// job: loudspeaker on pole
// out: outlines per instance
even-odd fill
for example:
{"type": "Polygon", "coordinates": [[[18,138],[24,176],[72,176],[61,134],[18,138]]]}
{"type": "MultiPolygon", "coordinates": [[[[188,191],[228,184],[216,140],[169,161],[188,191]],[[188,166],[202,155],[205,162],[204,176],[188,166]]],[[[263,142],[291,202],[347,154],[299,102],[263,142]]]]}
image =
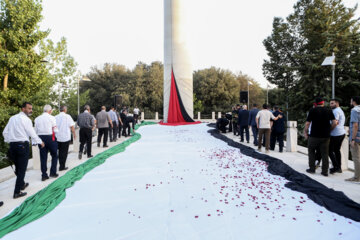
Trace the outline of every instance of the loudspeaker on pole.
{"type": "Polygon", "coordinates": [[[248,102],[248,92],[246,91],[240,91],[240,103],[245,104],[249,103],[248,102]]]}
{"type": "Polygon", "coordinates": [[[122,105],[122,96],[120,95],[115,95],[114,100],[114,105],[116,109],[116,110],[121,109],[122,105]]]}

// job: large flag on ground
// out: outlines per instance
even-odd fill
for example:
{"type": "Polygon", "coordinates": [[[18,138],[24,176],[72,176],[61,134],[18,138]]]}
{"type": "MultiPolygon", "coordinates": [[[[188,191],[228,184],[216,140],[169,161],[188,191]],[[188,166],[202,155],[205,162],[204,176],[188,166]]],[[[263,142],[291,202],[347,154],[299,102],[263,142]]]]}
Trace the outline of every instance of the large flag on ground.
{"type": "MultiPolygon", "coordinates": [[[[105,152],[106,162],[89,172],[72,187],[66,191],[66,197],[55,209],[44,216],[6,235],[4,239],[170,239],[202,239],[206,240],[251,239],[360,239],[360,206],[342,193],[329,189],[303,174],[296,172],[280,160],[256,152],[252,149],[231,140],[204,124],[186,126],[166,127],[159,125],[146,126],[139,129],[136,134],[141,134],[141,139],[127,147],[126,151],[112,156],[105,152]]],[[[55,181],[54,193],[45,196],[50,199],[62,185],[65,176],[55,181]]],[[[45,206],[36,197],[29,207],[34,205],[45,206]]],[[[15,224],[22,220],[19,213],[18,218],[7,218],[15,224]]],[[[7,222],[0,219],[0,234],[7,233],[1,226],[7,222]]],[[[26,217],[32,216],[31,211],[26,211],[26,217]]],[[[38,214],[41,208],[37,208],[32,214],[38,214]]],[[[20,210],[25,211],[26,207],[21,206],[20,210]]]]}

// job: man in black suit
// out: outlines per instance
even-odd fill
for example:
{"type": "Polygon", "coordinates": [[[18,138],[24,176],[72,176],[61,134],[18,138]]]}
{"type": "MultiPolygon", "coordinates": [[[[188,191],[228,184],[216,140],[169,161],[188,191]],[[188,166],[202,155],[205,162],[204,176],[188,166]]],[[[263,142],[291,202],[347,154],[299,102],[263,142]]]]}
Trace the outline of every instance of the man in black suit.
{"type": "Polygon", "coordinates": [[[279,109],[279,107],[275,106],[274,107],[274,111],[273,115],[276,117],[280,115],[283,117],[281,119],[280,117],[277,121],[273,121],[272,129],[270,139],[270,150],[274,150],[275,148],[276,141],[280,142],[279,143],[279,152],[283,152],[284,140],[285,126],[285,122],[286,120],[284,115],[279,109]]]}
{"type": "Polygon", "coordinates": [[[223,133],[226,133],[226,127],[229,123],[229,121],[226,117],[225,114],[222,114],[222,117],[218,119],[217,120],[216,125],[217,129],[223,133]]]}
{"type": "Polygon", "coordinates": [[[249,142],[249,137],[250,139],[249,132],[249,128],[248,124],[249,116],[249,112],[246,105],[244,105],[243,104],[242,109],[239,110],[238,119],[238,124],[240,127],[240,131],[241,141],[239,142],[244,142],[244,131],[245,129],[246,136],[246,140],[248,144],[249,142]]]}

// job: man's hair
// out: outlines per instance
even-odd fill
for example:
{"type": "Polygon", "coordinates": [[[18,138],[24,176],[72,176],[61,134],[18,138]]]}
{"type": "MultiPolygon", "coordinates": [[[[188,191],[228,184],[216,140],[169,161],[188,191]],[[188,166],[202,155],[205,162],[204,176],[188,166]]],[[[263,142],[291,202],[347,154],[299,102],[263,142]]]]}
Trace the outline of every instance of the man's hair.
{"type": "Polygon", "coordinates": [[[84,110],[90,110],[90,106],[89,105],[85,105],[84,108],[84,110]]]}
{"type": "Polygon", "coordinates": [[[29,102],[24,102],[21,106],[21,108],[26,108],[27,105],[31,105],[31,106],[33,105],[29,102]]]}
{"type": "Polygon", "coordinates": [[[266,109],[268,108],[268,105],[267,104],[263,104],[263,108],[266,109]]]}
{"type": "Polygon", "coordinates": [[[106,110],[106,108],[107,107],[103,106],[102,105],[101,110],[106,110]]]}
{"type": "Polygon", "coordinates": [[[52,109],[52,107],[51,106],[47,104],[48,105],[45,105],[43,109],[45,113],[46,112],[53,110],[52,109]]]}
{"type": "Polygon", "coordinates": [[[64,105],[60,107],[60,112],[64,112],[67,108],[68,107],[64,105]]]}
{"type": "Polygon", "coordinates": [[[355,102],[356,102],[357,106],[358,105],[360,104],[360,96],[353,96],[351,99],[355,102]]]}
{"type": "Polygon", "coordinates": [[[236,107],[240,107],[240,104],[236,104],[236,107]]]}
{"type": "Polygon", "coordinates": [[[340,100],[336,98],[332,99],[329,101],[333,101],[337,103],[338,104],[340,104],[340,100]]]}
{"type": "Polygon", "coordinates": [[[277,111],[278,109],[279,111],[279,107],[275,105],[273,108],[277,111]]]}
{"type": "Polygon", "coordinates": [[[255,103],[254,102],[253,107],[257,107],[257,104],[255,103]]]}

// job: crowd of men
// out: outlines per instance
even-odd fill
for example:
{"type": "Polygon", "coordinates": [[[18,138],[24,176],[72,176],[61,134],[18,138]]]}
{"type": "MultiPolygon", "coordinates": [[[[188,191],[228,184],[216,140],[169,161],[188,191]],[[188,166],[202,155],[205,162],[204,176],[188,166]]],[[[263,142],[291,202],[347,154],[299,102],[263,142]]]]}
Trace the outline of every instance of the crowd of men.
{"type": "Polygon", "coordinates": [[[253,108],[249,111],[246,104],[242,106],[239,104],[234,106],[231,113],[225,114],[217,120],[217,128],[224,133],[226,132],[226,126],[229,125],[229,131],[232,131],[234,135],[240,136],[240,142],[244,142],[245,139],[249,144],[250,138],[249,128],[251,129],[254,137],[253,144],[258,147],[258,151],[261,151],[262,146],[265,146],[266,152],[267,153],[271,150],[275,149],[276,142],[279,142],[279,152],[283,152],[285,127],[285,117],[280,107],[274,106],[272,111],[267,108],[269,108],[267,104],[263,105],[261,110],[259,110],[257,104],[253,104],[253,108]],[[245,132],[245,138],[244,137],[245,132]]]}
{"type": "MultiPolygon", "coordinates": [[[[345,127],[345,115],[340,106],[340,102],[337,98],[330,101],[330,108],[325,107],[325,101],[321,98],[316,98],[312,108],[308,114],[304,130],[304,135],[308,142],[308,149],[309,167],[306,171],[311,174],[315,173],[321,162],[321,174],[328,177],[328,174],[342,173],[341,164],[341,146],[346,134],[345,127]],[[333,167],[329,169],[329,157],[333,167]]],[[[258,147],[258,151],[261,151],[261,147],[265,146],[267,154],[271,150],[275,149],[276,142],[279,142],[279,152],[283,152],[284,143],[285,123],[286,119],[282,111],[279,107],[275,106],[270,110],[267,104],[262,105],[262,110],[258,109],[256,103],[249,112],[246,105],[241,106],[239,104],[233,107],[232,114],[224,114],[217,121],[217,128],[225,134],[228,125],[229,131],[233,131],[234,135],[240,135],[240,142],[244,142],[245,138],[249,144],[249,129],[251,128],[254,137],[253,144],[258,147]]],[[[351,109],[349,139],[351,152],[355,170],[354,176],[345,181],[360,182],[360,130],[359,126],[360,120],[360,97],[356,96],[351,98],[352,111],[351,109]]]]}
{"type": "MultiPolygon", "coordinates": [[[[346,118],[344,113],[340,107],[340,102],[336,99],[331,99],[330,104],[331,109],[325,108],[325,101],[321,98],[316,98],[313,107],[308,114],[304,131],[304,135],[308,140],[309,169],[305,170],[309,173],[313,174],[316,172],[316,168],[320,161],[322,162],[321,174],[324,176],[328,176],[328,171],[331,174],[342,173],[341,165],[342,161],[341,156],[341,146],[346,134],[344,126],[346,118]],[[333,167],[329,169],[329,156],[333,167]],[[318,160],[318,164],[316,164],[316,160],[318,160]]],[[[349,134],[350,148],[355,169],[354,176],[345,181],[360,182],[360,131],[359,127],[360,117],[360,97],[356,96],[351,99],[352,108],[350,118],[350,129],[349,134]]]]}
{"type": "MultiPolygon", "coordinates": [[[[24,180],[29,158],[30,146],[30,137],[32,145],[38,145],[40,154],[41,172],[41,180],[45,181],[51,177],[56,178],[59,176],[57,170],[62,171],[67,170],[66,163],[70,143],[72,139],[76,141],[75,124],[72,118],[67,112],[67,106],[61,106],[59,115],[52,116],[53,108],[49,105],[45,105],[43,114],[35,118],[35,127],[30,118],[33,112],[31,103],[25,102],[22,106],[20,112],[10,118],[3,132],[4,141],[10,144],[8,156],[15,166],[16,182],[13,197],[14,199],[25,196],[27,193],[23,191],[30,185],[24,180]],[[48,173],[47,160],[49,152],[51,156],[51,165],[50,170],[48,173]],[[59,161],[59,170],[57,166],[59,161]]],[[[140,111],[137,107],[134,110],[134,115],[130,114],[127,107],[123,107],[120,111],[116,111],[113,105],[108,112],[105,106],[101,106],[101,111],[96,114],[96,118],[91,112],[90,105],[85,105],[84,112],[79,115],[77,119],[77,124],[80,129],[79,131],[80,143],[78,158],[82,158],[83,152],[89,158],[93,157],[92,152],[92,138],[98,129],[97,147],[100,147],[101,140],[103,143],[103,147],[108,147],[107,142],[109,137],[110,142],[115,142],[122,136],[127,137],[131,135],[130,127],[134,132],[140,111]]],[[[0,206],[4,204],[0,201],[0,206]]]]}

